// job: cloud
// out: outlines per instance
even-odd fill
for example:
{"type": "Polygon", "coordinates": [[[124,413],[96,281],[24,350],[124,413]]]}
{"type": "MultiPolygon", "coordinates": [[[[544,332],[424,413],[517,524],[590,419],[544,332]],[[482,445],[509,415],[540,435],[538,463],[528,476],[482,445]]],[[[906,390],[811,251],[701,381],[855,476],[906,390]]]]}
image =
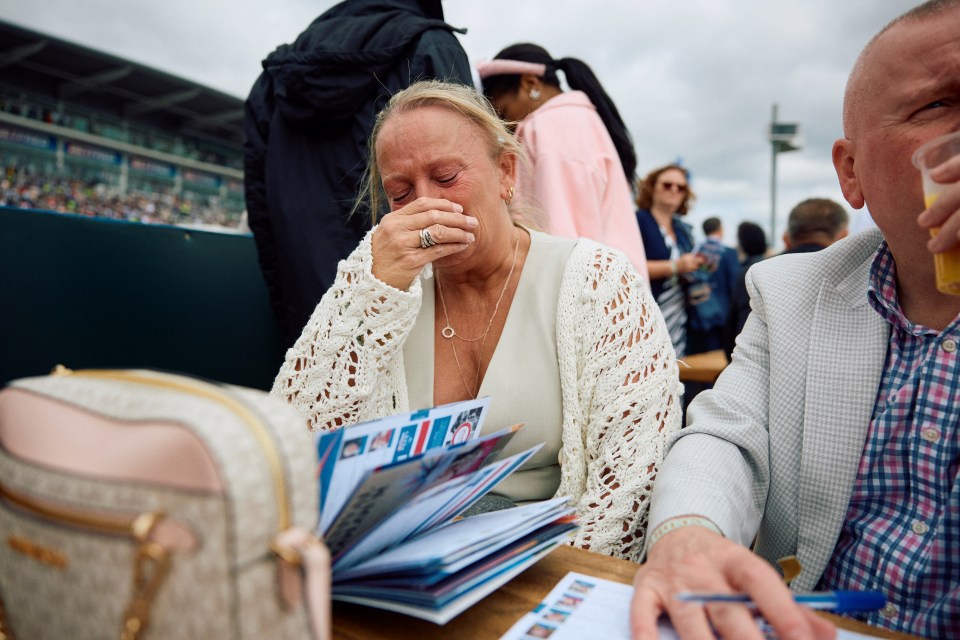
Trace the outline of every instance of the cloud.
{"type": "MultiPolygon", "coordinates": [[[[778,157],[778,229],[794,203],[813,194],[842,199],[830,161],[831,142],[839,135],[843,87],[857,54],[876,31],[915,3],[904,0],[680,0],[670,3],[618,0],[590,4],[579,0],[448,0],[444,5],[447,21],[470,30],[461,40],[472,62],[491,57],[508,44],[529,41],[545,46],[555,57],[577,57],[590,64],[617,105],[635,140],[641,173],[681,157],[692,170],[700,199],[689,220],[694,223],[710,215],[721,215],[730,230],[744,218],[768,225],[770,213],[770,146],[766,138],[773,103],[778,103],[781,121],[799,123],[804,149],[778,157]]],[[[215,0],[148,3],[107,0],[19,0],[5,4],[4,19],[140,62],[243,98],[260,72],[260,61],[280,44],[292,41],[314,18],[335,3],[303,0],[215,0]]]]}

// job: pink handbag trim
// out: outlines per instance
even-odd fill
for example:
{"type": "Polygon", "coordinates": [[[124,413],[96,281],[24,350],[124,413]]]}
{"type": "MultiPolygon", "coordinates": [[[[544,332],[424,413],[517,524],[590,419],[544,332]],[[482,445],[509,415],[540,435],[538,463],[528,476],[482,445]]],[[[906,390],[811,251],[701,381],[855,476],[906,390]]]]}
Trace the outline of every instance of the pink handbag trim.
{"type": "Polygon", "coordinates": [[[285,609],[292,610],[305,594],[308,615],[315,640],[331,640],[331,572],[330,557],[327,547],[310,532],[301,527],[293,527],[279,533],[274,541],[274,546],[279,555],[280,571],[279,575],[281,595],[285,609]],[[288,562],[285,558],[292,554],[299,556],[299,562],[288,562]]]}
{"type": "Polygon", "coordinates": [[[121,420],[87,411],[22,389],[8,388],[0,396],[0,446],[21,459],[36,464],[59,469],[65,472],[116,480],[139,481],[176,488],[222,494],[223,485],[216,465],[210,456],[204,443],[185,426],[175,422],[121,420]]]}

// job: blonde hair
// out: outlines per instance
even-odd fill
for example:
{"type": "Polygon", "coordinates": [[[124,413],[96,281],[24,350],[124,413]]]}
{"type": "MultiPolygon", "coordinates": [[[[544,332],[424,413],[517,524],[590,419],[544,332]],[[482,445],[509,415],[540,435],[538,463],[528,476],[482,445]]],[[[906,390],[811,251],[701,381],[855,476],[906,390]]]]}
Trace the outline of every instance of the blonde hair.
{"type": "Polygon", "coordinates": [[[497,114],[487,99],[469,86],[434,80],[424,80],[416,83],[393,95],[386,106],[377,116],[369,139],[366,175],[354,211],[367,202],[372,222],[376,224],[378,215],[385,201],[385,195],[382,189],[381,176],[376,156],[376,144],[385,122],[393,116],[426,107],[436,107],[446,109],[460,115],[478,128],[487,142],[490,159],[496,160],[506,153],[522,159],[523,155],[519,141],[497,114]]]}

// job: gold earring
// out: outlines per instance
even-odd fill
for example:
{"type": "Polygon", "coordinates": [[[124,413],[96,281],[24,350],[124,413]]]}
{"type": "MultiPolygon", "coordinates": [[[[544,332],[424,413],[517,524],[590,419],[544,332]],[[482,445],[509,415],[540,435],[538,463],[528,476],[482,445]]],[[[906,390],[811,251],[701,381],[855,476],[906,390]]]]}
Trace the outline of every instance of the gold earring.
{"type": "Polygon", "coordinates": [[[511,186],[508,191],[508,198],[507,196],[506,202],[509,206],[515,194],[515,187],[511,186]]]}

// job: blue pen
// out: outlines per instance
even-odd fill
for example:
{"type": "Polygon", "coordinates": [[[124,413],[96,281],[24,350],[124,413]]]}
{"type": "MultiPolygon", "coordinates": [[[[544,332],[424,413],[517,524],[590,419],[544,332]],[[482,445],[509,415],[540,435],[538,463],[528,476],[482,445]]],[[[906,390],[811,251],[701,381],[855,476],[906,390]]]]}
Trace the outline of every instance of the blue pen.
{"type": "MultiPolygon", "coordinates": [[[[794,600],[799,604],[813,609],[828,610],[840,613],[875,610],[882,609],[886,604],[886,597],[882,593],[871,591],[839,591],[830,591],[794,594],[794,600]]],[[[745,594],[730,594],[696,593],[685,592],[676,594],[676,599],[680,601],[705,604],[710,603],[740,603],[756,609],[756,606],[751,597],[745,594]]]]}

